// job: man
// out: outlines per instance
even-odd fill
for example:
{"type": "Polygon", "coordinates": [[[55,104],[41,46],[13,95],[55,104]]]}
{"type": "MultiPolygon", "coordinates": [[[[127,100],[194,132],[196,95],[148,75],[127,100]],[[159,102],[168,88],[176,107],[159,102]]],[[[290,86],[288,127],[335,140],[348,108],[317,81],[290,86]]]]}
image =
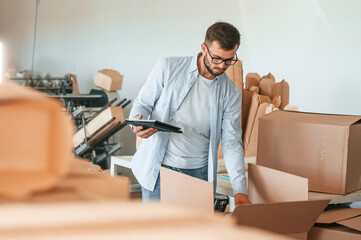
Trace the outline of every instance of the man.
{"type": "Polygon", "coordinates": [[[217,176],[217,152],[220,139],[222,140],[222,148],[226,167],[229,174],[235,197],[235,204],[246,204],[250,203],[247,196],[244,169],[244,158],[241,137],[240,119],[241,107],[241,94],[237,86],[224,73],[227,68],[238,60],[236,52],[240,44],[240,35],[237,29],[229,23],[217,22],[208,28],[204,42],[201,46],[202,53],[192,57],[174,57],[164,58],[158,61],[134,102],[130,115],[130,119],[153,119],[172,124],[182,128],[183,134],[159,132],[155,129],[151,128],[143,130],[141,126],[133,128],[133,132],[143,140],[132,161],[132,171],[142,187],[142,197],[144,202],[160,199],[160,186],[159,173],[161,165],[179,172],[187,174],[216,184],[217,176]]]}

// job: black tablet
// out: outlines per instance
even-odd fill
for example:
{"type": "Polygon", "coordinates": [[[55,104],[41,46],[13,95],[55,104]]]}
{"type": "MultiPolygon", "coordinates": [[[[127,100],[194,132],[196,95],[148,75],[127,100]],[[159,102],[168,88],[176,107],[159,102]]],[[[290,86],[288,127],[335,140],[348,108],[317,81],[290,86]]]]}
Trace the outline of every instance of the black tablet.
{"type": "Polygon", "coordinates": [[[181,128],[175,126],[162,122],[155,120],[131,120],[127,119],[124,121],[128,124],[136,126],[143,126],[143,129],[152,128],[156,129],[160,131],[167,132],[182,133],[181,128]]]}

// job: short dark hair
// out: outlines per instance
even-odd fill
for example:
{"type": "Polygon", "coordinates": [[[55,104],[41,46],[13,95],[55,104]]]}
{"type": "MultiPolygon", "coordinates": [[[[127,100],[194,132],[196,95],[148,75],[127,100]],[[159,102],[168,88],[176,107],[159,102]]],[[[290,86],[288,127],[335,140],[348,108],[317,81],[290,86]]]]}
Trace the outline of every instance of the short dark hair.
{"type": "Polygon", "coordinates": [[[208,28],[206,34],[205,39],[205,43],[212,43],[213,41],[217,41],[223,49],[228,50],[233,50],[236,45],[239,46],[240,44],[240,34],[236,27],[226,22],[216,22],[208,28]]]}

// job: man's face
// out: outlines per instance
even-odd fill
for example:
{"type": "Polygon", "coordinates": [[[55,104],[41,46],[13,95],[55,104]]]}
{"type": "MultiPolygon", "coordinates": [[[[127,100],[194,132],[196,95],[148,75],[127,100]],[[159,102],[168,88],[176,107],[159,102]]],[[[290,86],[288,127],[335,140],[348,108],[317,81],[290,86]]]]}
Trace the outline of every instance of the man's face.
{"type": "Polygon", "coordinates": [[[236,59],[235,55],[238,48],[238,46],[235,46],[235,48],[231,50],[226,50],[221,48],[219,43],[217,41],[213,41],[211,44],[207,44],[207,46],[204,42],[201,46],[204,58],[204,62],[205,66],[210,73],[215,76],[216,76],[220,75],[226,71],[226,70],[230,65],[230,59],[236,59]],[[216,63],[221,62],[220,65],[216,63]],[[223,60],[229,60],[227,61],[221,61],[223,60]]]}

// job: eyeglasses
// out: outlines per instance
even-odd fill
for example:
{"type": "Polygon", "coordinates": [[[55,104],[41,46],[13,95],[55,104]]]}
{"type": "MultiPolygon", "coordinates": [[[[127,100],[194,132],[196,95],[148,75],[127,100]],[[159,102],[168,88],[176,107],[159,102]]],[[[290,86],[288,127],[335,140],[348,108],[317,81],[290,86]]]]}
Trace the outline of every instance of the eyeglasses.
{"type": "Polygon", "coordinates": [[[226,65],[233,65],[238,61],[237,54],[235,54],[235,58],[228,59],[224,59],[217,57],[213,57],[209,50],[208,46],[205,44],[206,47],[210,57],[211,57],[211,62],[215,64],[220,64],[224,62],[225,62],[226,65]]]}

